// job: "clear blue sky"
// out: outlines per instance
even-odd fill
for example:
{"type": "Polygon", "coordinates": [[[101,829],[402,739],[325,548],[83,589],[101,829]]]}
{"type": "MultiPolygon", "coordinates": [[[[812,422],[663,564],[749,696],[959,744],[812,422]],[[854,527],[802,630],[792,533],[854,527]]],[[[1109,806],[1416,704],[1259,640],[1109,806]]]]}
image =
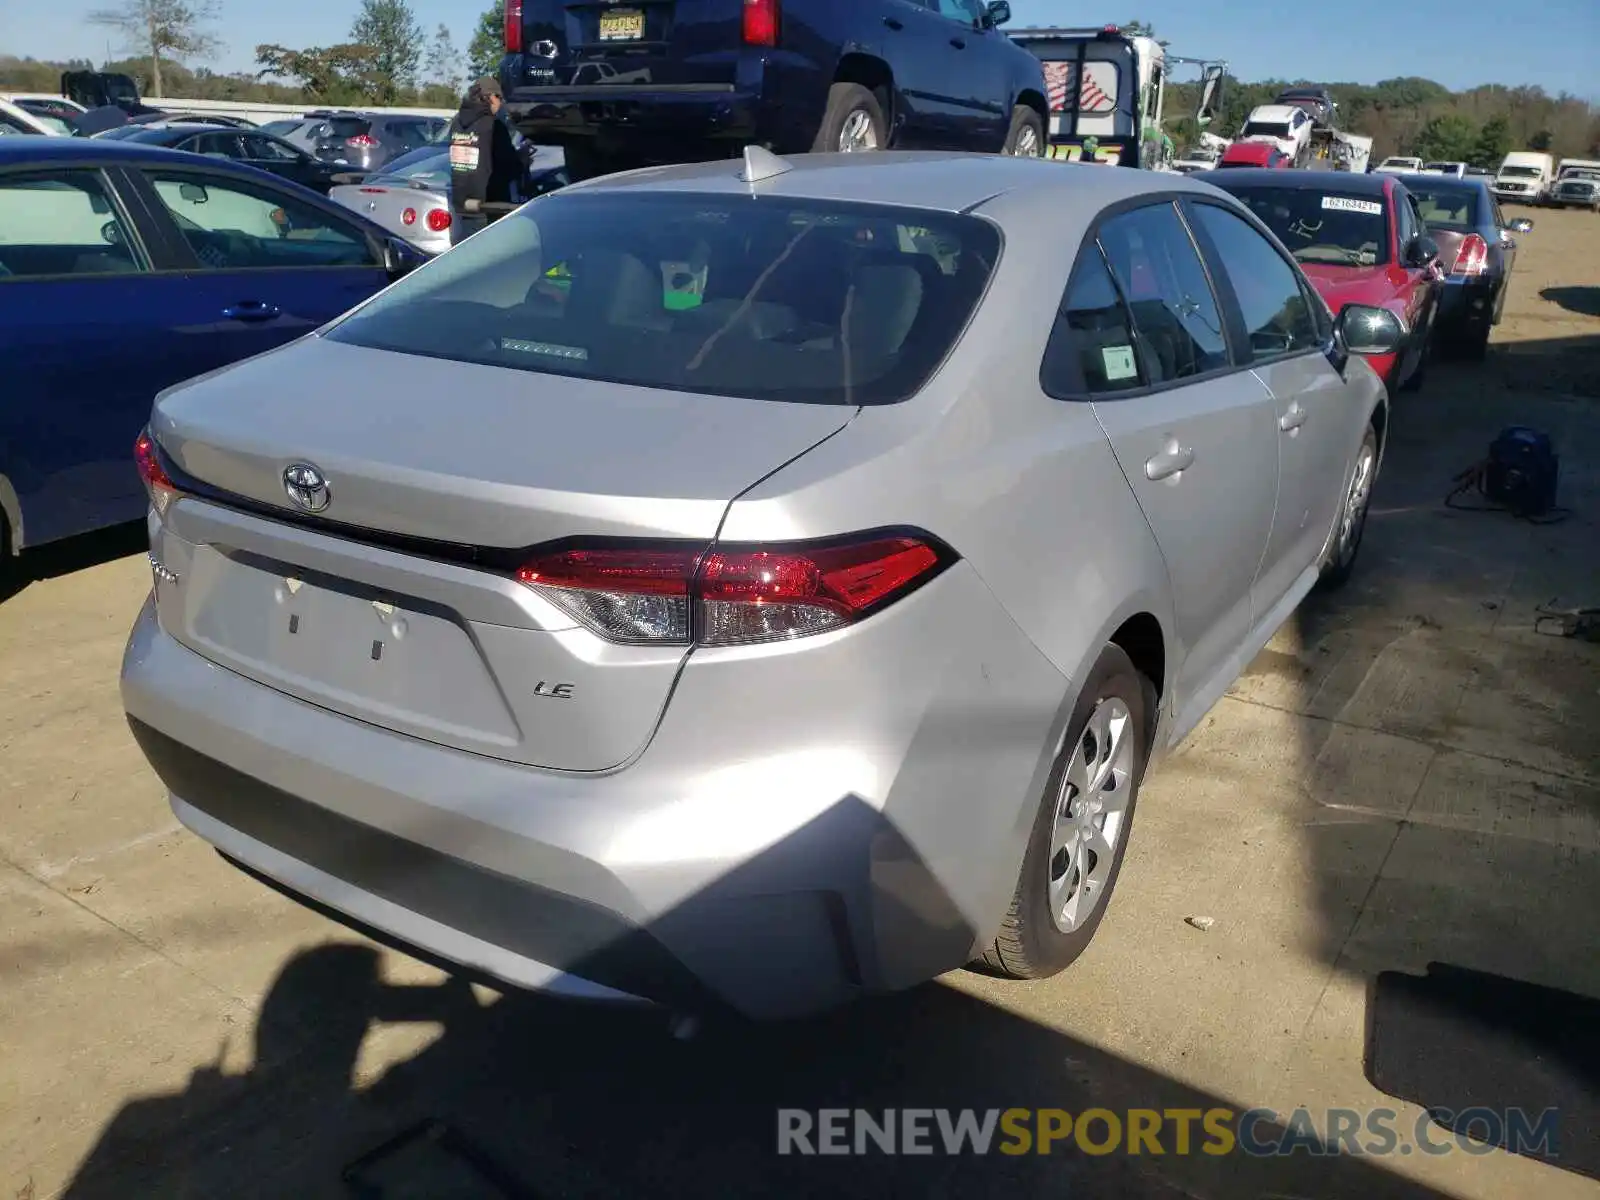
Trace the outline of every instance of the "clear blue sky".
{"type": "MultiPolygon", "coordinates": [[[[1600,0],[1548,0],[1519,7],[1501,0],[1338,0],[1334,3],[1281,0],[1167,0],[1111,1],[1109,8],[1060,0],[1012,0],[1017,24],[1092,25],[1139,18],[1152,24],[1174,53],[1228,59],[1236,75],[1247,80],[1280,77],[1367,82],[1403,75],[1427,76],[1457,90],[1481,83],[1536,84],[1553,93],[1566,91],[1600,102],[1600,78],[1594,71],[1600,48],[1600,0]]],[[[221,19],[215,29],[225,47],[216,69],[250,70],[256,43],[273,42],[294,47],[334,44],[347,34],[358,0],[220,0],[221,19]]],[[[106,31],[84,23],[84,14],[116,0],[50,0],[46,3],[0,0],[9,13],[0,23],[0,50],[40,58],[88,57],[98,62],[108,53],[106,31]]],[[[485,5],[482,0],[411,0],[425,29],[444,23],[463,47],[485,5]]]]}

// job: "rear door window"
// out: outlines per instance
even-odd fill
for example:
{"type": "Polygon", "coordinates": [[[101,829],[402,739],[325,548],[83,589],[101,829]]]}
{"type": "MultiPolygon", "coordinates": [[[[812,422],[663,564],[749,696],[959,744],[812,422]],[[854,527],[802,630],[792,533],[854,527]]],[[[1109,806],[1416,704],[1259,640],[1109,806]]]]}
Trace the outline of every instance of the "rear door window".
{"type": "Polygon", "coordinates": [[[1172,203],[1162,203],[1119,214],[1101,223],[1098,240],[1134,319],[1143,369],[1152,386],[1177,381],[1228,367],[1229,359],[1222,317],[1198,252],[1172,203]]]}
{"type": "Polygon", "coordinates": [[[1098,245],[1091,242],[1081,253],[1065,294],[1046,351],[1041,377],[1043,391],[1058,398],[1097,397],[1144,387],[1146,383],[1136,351],[1132,319],[1098,245]]]}
{"type": "Polygon", "coordinates": [[[44,277],[131,274],[148,268],[128,222],[100,173],[89,170],[71,170],[36,174],[0,176],[0,286],[13,280],[44,277]]]}
{"type": "Polygon", "coordinates": [[[689,195],[594,193],[578,199],[549,195],[476,235],[342,321],[327,336],[360,345],[548,374],[585,377],[649,387],[815,403],[872,404],[896,402],[916,392],[949,353],[977,305],[1001,251],[998,229],[980,218],[879,206],[689,195]]]}

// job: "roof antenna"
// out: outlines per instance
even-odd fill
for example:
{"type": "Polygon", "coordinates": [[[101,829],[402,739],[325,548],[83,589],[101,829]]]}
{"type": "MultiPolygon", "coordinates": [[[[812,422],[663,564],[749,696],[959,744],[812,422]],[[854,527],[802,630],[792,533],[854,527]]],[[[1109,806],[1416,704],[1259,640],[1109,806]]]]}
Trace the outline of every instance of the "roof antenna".
{"type": "Polygon", "coordinates": [[[744,152],[744,164],[739,176],[740,181],[750,184],[759,183],[777,177],[794,169],[793,165],[774,153],[760,146],[752,144],[746,146],[744,152]]]}

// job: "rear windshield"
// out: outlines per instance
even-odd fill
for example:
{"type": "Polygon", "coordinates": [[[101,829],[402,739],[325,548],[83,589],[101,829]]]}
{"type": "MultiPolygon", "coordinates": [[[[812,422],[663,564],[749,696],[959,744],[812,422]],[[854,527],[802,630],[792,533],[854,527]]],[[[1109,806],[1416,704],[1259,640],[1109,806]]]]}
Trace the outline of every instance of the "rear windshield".
{"type": "Polygon", "coordinates": [[[530,203],[403,280],[339,323],[327,335],[335,341],[438,358],[642,386],[785,401],[850,404],[891,404],[915,393],[947,355],[978,304],[1001,251],[998,229],[980,218],[882,206],[784,199],[647,193],[557,195],[530,203]]]}
{"type": "Polygon", "coordinates": [[[1369,266],[1386,263],[1388,256],[1388,229],[1384,202],[1380,196],[1343,195],[1320,189],[1255,186],[1228,188],[1262,220],[1302,264],[1369,266]]]}
{"type": "Polygon", "coordinates": [[[1407,181],[1406,187],[1417,203],[1419,214],[1428,228],[1454,232],[1471,232],[1481,224],[1483,197],[1476,187],[1448,186],[1419,179],[1407,181]]]}
{"type": "Polygon", "coordinates": [[[369,132],[371,128],[371,122],[363,118],[351,117],[334,117],[325,122],[328,137],[347,138],[359,136],[369,132]]]}
{"type": "Polygon", "coordinates": [[[1267,137],[1277,139],[1287,139],[1290,135],[1289,125],[1285,123],[1249,121],[1245,126],[1241,136],[1246,138],[1253,137],[1267,137]]]}
{"type": "Polygon", "coordinates": [[[427,146],[394,158],[379,174],[366,180],[368,184],[389,183],[400,185],[418,184],[441,189],[449,188],[450,168],[448,150],[438,146],[427,146]]]}

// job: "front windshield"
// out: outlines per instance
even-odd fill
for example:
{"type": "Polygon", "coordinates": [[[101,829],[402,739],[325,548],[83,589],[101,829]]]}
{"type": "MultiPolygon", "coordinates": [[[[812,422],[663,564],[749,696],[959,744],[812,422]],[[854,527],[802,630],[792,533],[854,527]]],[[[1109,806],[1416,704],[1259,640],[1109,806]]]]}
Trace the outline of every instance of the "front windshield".
{"type": "Polygon", "coordinates": [[[1407,182],[1407,189],[1415,200],[1424,223],[1431,229],[1461,233],[1474,232],[1483,222],[1483,198],[1478,186],[1438,184],[1420,180],[1407,182]]]}
{"type": "Polygon", "coordinates": [[[1411,158],[1395,157],[1384,159],[1383,166],[1394,167],[1411,167],[1420,165],[1420,160],[1411,158]]]}
{"type": "Polygon", "coordinates": [[[1384,201],[1378,197],[1342,195],[1314,188],[1253,186],[1229,189],[1261,219],[1301,263],[1365,267],[1387,262],[1388,228],[1384,201]]]}
{"type": "Polygon", "coordinates": [[[347,316],[325,335],[334,342],[547,375],[764,400],[848,405],[893,403],[914,393],[951,350],[982,295],[1001,251],[997,227],[978,217],[927,210],[790,198],[603,191],[568,200],[559,192],[531,202],[402,280],[347,316]]]}
{"type": "Polygon", "coordinates": [[[1570,168],[1562,172],[1560,179],[1565,180],[1591,180],[1600,181],[1600,168],[1570,168]]]}
{"type": "Polygon", "coordinates": [[[1540,168],[1532,166],[1513,166],[1504,166],[1499,173],[1503,177],[1526,178],[1538,178],[1541,173],[1540,168]]]}
{"type": "Polygon", "coordinates": [[[1287,139],[1291,134],[1287,123],[1249,121],[1245,126],[1241,136],[1246,138],[1255,137],[1266,137],[1276,139],[1287,139]]]}

